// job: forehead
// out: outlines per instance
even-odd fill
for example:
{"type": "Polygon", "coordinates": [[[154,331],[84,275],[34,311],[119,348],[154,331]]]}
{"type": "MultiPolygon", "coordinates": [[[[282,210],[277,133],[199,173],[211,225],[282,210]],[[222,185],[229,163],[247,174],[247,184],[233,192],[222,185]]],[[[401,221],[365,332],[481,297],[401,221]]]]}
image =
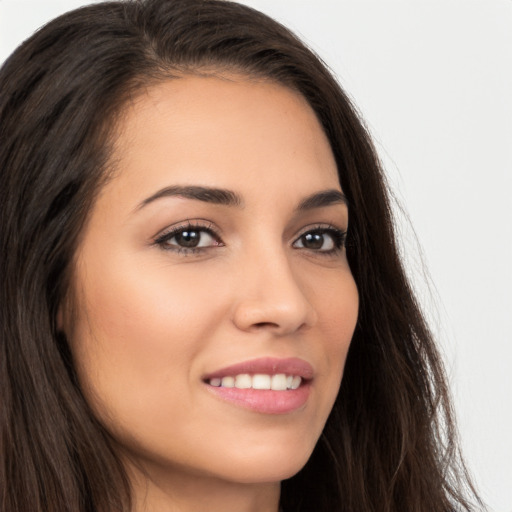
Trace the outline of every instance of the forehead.
{"type": "Polygon", "coordinates": [[[300,185],[306,194],[312,189],[339,186],[336,167],[329,143],[313,110],[300,94],[277,83],[237,76],[203,76],[189,75],[159,83],[147,89],[126,107],[119,123],[114,155],[119,178],[131,181],[135,190],[148,193],[168,180],[187,185],[191,180],[206,185],[230,188],[245,188],[249,184],[271,187],[277,173],[292,184],[300,185]]]}

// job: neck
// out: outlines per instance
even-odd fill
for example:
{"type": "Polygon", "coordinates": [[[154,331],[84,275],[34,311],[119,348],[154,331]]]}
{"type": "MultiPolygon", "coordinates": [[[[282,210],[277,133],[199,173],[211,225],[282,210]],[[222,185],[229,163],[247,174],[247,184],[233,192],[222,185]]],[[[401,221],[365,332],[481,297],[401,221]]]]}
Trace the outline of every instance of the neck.
{"type": "Polygon", "coordinates": [[[196,512],[201,509],[210,512],[279,512],[280,482],[260,483],[242,483],[226,481],[207,475],[188,474],[184,471],[166,468],[137,468],[132,465],[128,472],[132,486],[132,495],[133,501],[132,512],[196,512]]]}

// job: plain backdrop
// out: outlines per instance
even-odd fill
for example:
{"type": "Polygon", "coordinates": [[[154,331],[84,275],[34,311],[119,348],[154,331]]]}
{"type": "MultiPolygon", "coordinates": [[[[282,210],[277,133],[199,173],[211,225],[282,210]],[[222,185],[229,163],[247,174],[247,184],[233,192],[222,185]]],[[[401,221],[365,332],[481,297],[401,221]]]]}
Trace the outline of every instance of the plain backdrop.
{"type": "MultiPolygon", "coordinates": [[[[397,204],[396,210],[407,267],[439,339],[451,381],[463,445],[469,465],[490,508],[496,512],[512,512],[512,200],[512,0],[247,0],[243,2],[266,12],[293,29],[325,60],[358,106],[369,127],[387,171],[397,204]]],[[[81,0],[0,0],[0,63],[37,28],[56,15],[88,2],[81,0]]]]}

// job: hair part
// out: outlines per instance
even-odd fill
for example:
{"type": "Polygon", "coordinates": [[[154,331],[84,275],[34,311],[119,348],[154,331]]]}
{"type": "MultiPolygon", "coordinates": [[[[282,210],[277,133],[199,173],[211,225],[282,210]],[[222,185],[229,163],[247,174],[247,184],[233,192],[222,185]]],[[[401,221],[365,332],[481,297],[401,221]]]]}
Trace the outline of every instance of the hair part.
{"type": "Polygon", "coordinates": [[[0,509],[6,512],[101,512],[130,510],[130,483],[108,433],[94,417],[78,386],[68,342],[56,323],[57,313],[69,294],[73,257],[97,193],[116,167],[112,155],[116,129],[126,105],[153,84],[189,73],[238,73],[250,77],[274,81],[299,92],[313,108],[331,144],[338,167],[340,182],[349,203],[350,222],[347,255],[360,294],[360,312],[339,395],[312,458],[297,475],[282,483],[281,502],[284,510],[378,512],[473,510],[465,490],[479,503],[457,448],[454,420],[443,368],[431,334],[405,276],[398,253],[385,180],[372,143],[354,107],[319,58],[283,26],[249,7],[220,0],[142,0],[96,4],[65,14],[42,28],[13,53],[0,70],[0,187],[3,195],[0,207],[1,328],[0,355],[0,509]]]}

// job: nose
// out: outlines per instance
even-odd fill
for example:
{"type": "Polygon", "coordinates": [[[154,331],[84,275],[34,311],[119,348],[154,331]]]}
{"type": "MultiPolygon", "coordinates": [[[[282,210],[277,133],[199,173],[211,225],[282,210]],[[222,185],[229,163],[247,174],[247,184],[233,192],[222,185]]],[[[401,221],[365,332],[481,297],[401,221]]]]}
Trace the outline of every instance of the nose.
{"type": "Polygon", "coordinates": [[[233,310],[233,322],[239,329],[249,332],[267,330],[277,336],[284,336],[312,326],[317,322],[317,313],[308,298],[308,294],[300,278],[292,268],[285,254],[274,254],[252,258],[242,265],[239,281],[237,285],[238,297],[233,310]]]}

